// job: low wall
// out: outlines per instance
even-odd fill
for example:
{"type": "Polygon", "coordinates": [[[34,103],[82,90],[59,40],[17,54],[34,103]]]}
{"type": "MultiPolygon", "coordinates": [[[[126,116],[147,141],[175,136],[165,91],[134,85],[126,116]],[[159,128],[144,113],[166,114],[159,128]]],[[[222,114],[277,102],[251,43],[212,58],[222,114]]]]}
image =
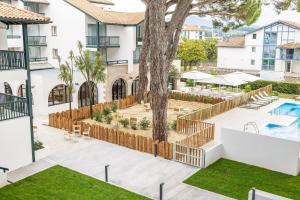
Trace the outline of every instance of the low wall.
{"type": "Polygon", "coordinates": [[[300,142],[296,141],[282,139],[258,134],[246,133],[242,131],[227,129],[221,129],[222,156],[223,158],[240,162],[280,172],[296,176],[299,172],[299,162],[300,142]]]}
{"type": "Polygon", "coordinates": [[[209,166],[218,160],[221,159],[222,155],[222,144],[218,144],[210,145],[210,142],[209,144],[204,146],[203,148],[205,151],[205,168],[209,166]]]}
{"type": "Polygon", "coordinates": [[[276,195],[269,193],[259,190],[255,189],[256,190],[250,190],[248,194],[248,200],[254,200],[252,199],[257,200],[292,200],[290,199],[276,195]],[[254,193],[254,199],[253,196],[253,191],[254,193]]]}
{"type": "Polygon", "coordinates": [[[5,186],[6,184],[7,186],[7,173],[3,173],[0,169],[0,188],[5,186]]]}

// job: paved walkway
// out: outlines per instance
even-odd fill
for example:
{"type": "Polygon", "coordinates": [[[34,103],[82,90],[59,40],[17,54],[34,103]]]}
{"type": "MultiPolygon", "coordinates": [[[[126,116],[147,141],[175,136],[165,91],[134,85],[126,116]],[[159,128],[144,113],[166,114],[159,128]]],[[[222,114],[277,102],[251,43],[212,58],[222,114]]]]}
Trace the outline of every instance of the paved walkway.
{"type": "Polygon", "coordinates": [[[195,199],[199,200],[202,199],[208,200],[229,199],[221,195],[187,185],[181,182],[194,173],[199,169],[176,162],[154,157],[154,156],[97,140],[84,138],[78,138],[74,141],[66,140],[63,135],[63,131],[44,126],[38,126],[39,138],[48,147],[43,152],[36,154],[41,159],[32,165],[25,167],[13,172],[9,173],[9,180],[14,182],[57,164],[61,165],[101,180],[104,180],[104,166],[109,164],[109,182],[153,199],[159,199],[159,184],[164,182],[164,199],[192,200],[195,199]]]}

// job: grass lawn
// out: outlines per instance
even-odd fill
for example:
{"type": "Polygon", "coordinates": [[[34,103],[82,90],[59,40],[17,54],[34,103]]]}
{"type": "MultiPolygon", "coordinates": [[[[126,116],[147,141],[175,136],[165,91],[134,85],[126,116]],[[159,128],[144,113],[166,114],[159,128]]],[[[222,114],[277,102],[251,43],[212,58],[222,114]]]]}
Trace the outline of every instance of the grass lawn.
{"type": "Polygon", "coordinates": [[[296,177],[287,175],[257,167],[233,161],[225,160],[226,159],[221,159],[215,163],[207,168],[199,171],[195,174],[186,180],[185,183],[230,197],[238,199],[247,199],[248,193],[251,188],[254,187],[257,189],[261,190],[286,197],[293,199],[300,199],[300,174],[296,177]]]}
{"type": "Polygon", "coordinates": [[[60,166],[55,166],[51,168],[41,172],[37,174],[0,189],[0,199],[11,200],[103,200],[101,199],[110,200],[144,200],[149,198],[147,198],[139,195],[126,190],[106,183],[90,177],[68,169],[60,166]]]}

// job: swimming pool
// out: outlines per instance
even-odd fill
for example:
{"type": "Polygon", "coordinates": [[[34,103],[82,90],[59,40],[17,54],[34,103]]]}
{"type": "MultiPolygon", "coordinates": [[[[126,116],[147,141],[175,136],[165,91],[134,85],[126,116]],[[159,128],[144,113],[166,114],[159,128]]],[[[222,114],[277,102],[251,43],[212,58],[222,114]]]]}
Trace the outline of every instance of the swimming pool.
{"type": "Polygon", "coordinates": [[[292,103],[285,103],[269,112],[272,115],[285,115],[295,117],[297,117],[297,121],[296,119],[290,126],[283,126],[276,124],[270,123],[266,125],[262,131],[263,134],[269,135],[277,137],[289,139],[300,140],[300,104],[292,103]]]}

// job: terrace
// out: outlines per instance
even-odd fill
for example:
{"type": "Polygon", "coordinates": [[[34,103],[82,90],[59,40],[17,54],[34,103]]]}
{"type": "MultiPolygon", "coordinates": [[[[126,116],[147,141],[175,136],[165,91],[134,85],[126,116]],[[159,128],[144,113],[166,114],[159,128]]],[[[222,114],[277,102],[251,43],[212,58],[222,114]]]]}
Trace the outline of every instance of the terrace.
{"type": "Polygon", "coordinates": [[[100,47],[120,47],[120,37],[118,36],[99,36],[99,38],[96,36],[86,36],[86,46],[90,48],[97,48],[98,46],[98,41],[100,45],[100,47]]]}
{"type": "Polygon", "coordinates": [[[18,118],[22,117],[29,116],[28,108],[27,106],[27,102],[26,98],[23,98],[9,95],[0,93],[0,121],[1,121],[18,118]]]}
{"type": "Polygon", "coordinates": [[[46,36],[28,36],[28,45],[31,46],[47,46],[46,36]]]}
{"type": "Polygon", "coordinates": [[[24,59],[24,53],[19,51],[12,51],[0,50],[0,70],[11,70],[22,69],[26,69],[24,59]]]}

